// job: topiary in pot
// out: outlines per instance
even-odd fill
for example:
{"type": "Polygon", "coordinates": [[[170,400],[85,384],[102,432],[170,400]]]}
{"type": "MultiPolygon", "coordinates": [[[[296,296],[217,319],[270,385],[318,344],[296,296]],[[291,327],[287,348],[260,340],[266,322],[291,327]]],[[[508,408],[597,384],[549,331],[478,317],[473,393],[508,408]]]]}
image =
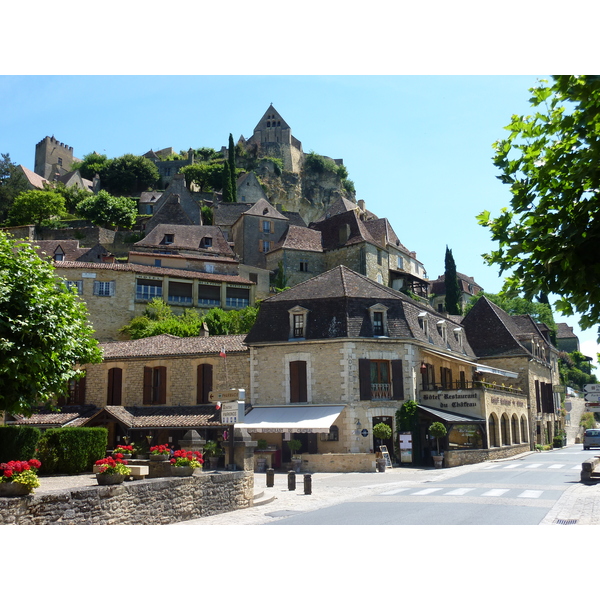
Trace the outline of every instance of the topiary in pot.
{"type": "Polygon", "coordinates": [[[375,437],[382,440],[386,440],[392,437],[392,429],[385,423],[381,422],[376,424],[373,428],[373,433],[375,437]]]}
{"type": "Polygon", "coordinates": [[[297,453],[300,449],[302,445],[300,441],[296,439],[292,439],[287,442],[287,444],[293,456],[294,455],[298,454],[297,453]]]}
{"type": "Polygon", "coordinates": [[[443,437],[447,434],[447,430],[443,423],[439,422],[435,422],[430,425],[429,430],[429,434],[436,438],[437,448],[437,452],[439,456],[439,439],[443,437]]]}

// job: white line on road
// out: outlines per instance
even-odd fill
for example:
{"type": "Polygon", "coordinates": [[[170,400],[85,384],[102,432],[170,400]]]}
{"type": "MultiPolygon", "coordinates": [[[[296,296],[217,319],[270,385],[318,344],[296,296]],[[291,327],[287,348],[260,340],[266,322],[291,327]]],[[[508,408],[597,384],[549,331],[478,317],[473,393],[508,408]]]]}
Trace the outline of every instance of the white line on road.
{"type": "Polygon", "coordinates": [[[543,491],[544,490],[526,490],[521,493],[518,497],[523,498],[538,498],[542,495],[543,491]]]}
{"type": "Polygon", "coordinates": [[[380,495],[382,496],[393,495],[399,494],[405,491],[414,488],[399,488],[384,492],[383,491],[380,495]]]}
{"type": "Polygon", "coordinates": [[[457,496],[465,495],[469,492],[474,490],[476,488],[459,488],[445,493],[444,495],[457,496]]]}
{"type": "Polygon", "coordinates": [[[410,495],[425,495],[433,493],[437,491],[439,491],[443,488],[428,488],[415,492],[410,495]]]}
{"type": "Polygon", "coordinates": [[[516,468],[520,466],[518,463],[514,463],[516,464],[514,464],[509,465],[503,468],[508,469],[516,468]]]}
{"type": "Polygon", "coordinates": [[[493,489],[486,492],[481,495],[484,496],[491,496],[495,497],[500,496],[504,494],[510,490],[508,489],[493,489]]]}
{"type": "Polygon", "coordinates": [[[526,466],[525,468],[530,469],[537,468],[542,466],[542,463],[534,463],[536,464],[531,464],[526,466]]]}
{"type": "Polygon", "coordinates": [[[564,467],[566,465],[562,464],[554,464],[548,467],[550,469],[559,469],[564,467]]]}

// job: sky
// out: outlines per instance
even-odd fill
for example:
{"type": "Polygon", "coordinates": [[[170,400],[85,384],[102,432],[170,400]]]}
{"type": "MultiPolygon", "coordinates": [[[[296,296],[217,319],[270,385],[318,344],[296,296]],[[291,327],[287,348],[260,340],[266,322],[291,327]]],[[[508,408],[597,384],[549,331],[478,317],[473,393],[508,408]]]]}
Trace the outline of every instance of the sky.
{"type": "MultiPolygon", "coordinates": [[[[501,138],[512,114],[530,114],[529,89],[548,75],[347,75],[189,75],[185,76],[101,75],[5,75],[0,77],[0,152],[9,153],[11,160],[33,170],[35,147],[47,134],[72,147],[78,159],[94,151],[113,157],[171,147],[176,151],[206,146],[218,149],[227,145],[230,132],[235,140],[248,136],[272,102],[305,150],[343,160],[356,189],[356,198],[365,200],[367,208],[380,217],[387,217],[404,246],[415,252],[432,280],[444,273],[445,246],[451,248],[458,271],[475,279],[487,292],[498,293],[503,285],[497,268],[485,265],[481,254],[496,249],[488,230],[477,224],[476,215],[486,209],[496,216],[510,201],[509,189],[497,179],[498,172],[492,162],[494,140],[501,138]]],[[[554,317],[574,327],[585,354],[596,357],[596,330],[580,331],[575,317],[554,317]]]]}

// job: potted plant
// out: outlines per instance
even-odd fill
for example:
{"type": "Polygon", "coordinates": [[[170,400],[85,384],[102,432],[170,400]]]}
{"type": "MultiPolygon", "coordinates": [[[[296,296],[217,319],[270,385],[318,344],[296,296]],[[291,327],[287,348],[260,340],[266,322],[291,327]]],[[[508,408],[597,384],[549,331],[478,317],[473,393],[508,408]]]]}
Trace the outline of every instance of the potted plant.
{"type": "Polygon", "coordinates": [[[430,425],[428,430],[430,435],[436,438],[437,448],[437,455],[433,457],[434,461],[434,466],[441,469],[443,460],[443,455],[440,455],[439,446],[439,439],[443,437],[447,434],[447,430],[443,423],[439,422],[435,422],[430,425]]]}
{"type": "Polygon", "coordinates": [[[217,442],[213,440],[207,440],[204,446],[204,454],[208,459],[209,469],[213,470],[217,469],[219,456],[222,454],[222,450],[219,446],[217,442]]]}
{"type": "Polygon", "coordinates": [[[121,484],[131,472],[125,461],[109,457],[95,461],[95,465],[100,468],[96,474],[97,481],[99,485],[110,485],[121,484]]]}
{"type": "Polygon", "coordinates": [[[134,453],[134,449],[133,445],[118,445],[113,452],[113,456],[116,458],[127,459],[131,458],[132,454],[134,453]],[[117,456],[120,454],[122,456],[117,456]]]}
{"type": "MultiPolygon", "coordinates": [[[[373,428],[373,435],[378,439],[384,441],[391,438],[392,434],[392,430],[385,422],[380,422],[375,424],[373,428]]],[[[384,472],[386,467],[386,461],[382,454],[376,458],[377,471],[384,472]]]]}
{"type": "Polygon", "coordinates": [[[197,451],[176,450],[173,454],[173,456],[170,460],[171,466],[171,476],[189,476],[193,475],[194,470],[201,467],[204,461],[201,453],[197,451]]]}
{"type": "Polygon", "coordinates": [[[292,458],[291,460],[292,464],[292,468],[296,473],[300,473],[301,463],[301,457],[297,454],[301,448],[302,444],[300,440],[292,439],[286,442],[292,454],[292,458]]]}
{"type": "Polygon", "coordinates": [[[6,463],[0,463],[0,496],[15,496],[26,495],[32,493],[34,489],[40,485],[37,472],[41,465],[40,461],[36,459],[31,459],[27,461],[9,461],[6,463]]]}
{"type": "Polygon", "coordinates": [[[157,445],[150,447],[150,460],[160,461],[169,460],[171,452],[167,443],[162,445],[157,445]]]}

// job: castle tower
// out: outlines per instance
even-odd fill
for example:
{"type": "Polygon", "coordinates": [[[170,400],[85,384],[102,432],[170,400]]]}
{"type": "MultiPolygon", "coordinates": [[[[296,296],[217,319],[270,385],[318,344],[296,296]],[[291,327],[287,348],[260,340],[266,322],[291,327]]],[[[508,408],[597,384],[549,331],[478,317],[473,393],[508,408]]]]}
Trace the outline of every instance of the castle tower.
{"type": "Polygon", "coordinates": [[[284,169],[297,173],[301,171],[303,155],[301,142],[292,136],[290,127],[277,111],[271,104],[254,129],[253,135],[246,141],[246,147],[255,150],[258,157],[270,156],[282,159],[284,163],[284,169]]]}
{"type": "Polygon", "coordinates": [[[35,173],[46,179],[51,180],[55,174],[62,175],[70,171],[73,160],[73,148],[62,143],[55,139],[54,136],[50,137],[47,136],[36,145],[34,169],[35,173]]]}

